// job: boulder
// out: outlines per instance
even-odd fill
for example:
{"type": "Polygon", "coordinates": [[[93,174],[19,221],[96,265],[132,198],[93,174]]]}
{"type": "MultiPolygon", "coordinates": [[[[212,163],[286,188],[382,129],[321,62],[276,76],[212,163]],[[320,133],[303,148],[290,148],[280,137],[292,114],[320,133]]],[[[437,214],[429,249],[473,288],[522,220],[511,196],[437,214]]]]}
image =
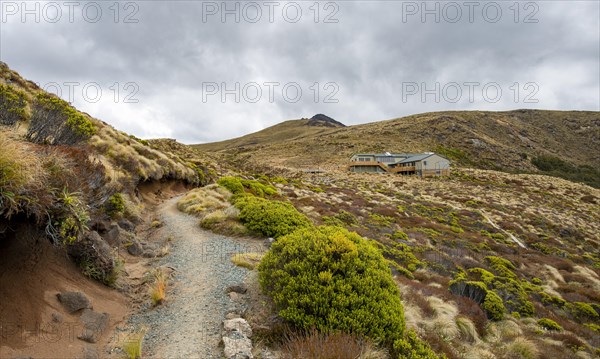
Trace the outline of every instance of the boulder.
{"type": "Polygon", "coordinates": [[[242,318],[234,318],[223,321],[223,325],[225,333],[229,333],[234,331],[238,331],[248,338],[252,337],[252,330],[250,326],[246,320],[242,318]]]}
{"type": "Polygon", "coordinates": [[[59,301],[65,308],[69,313],[74,313],[82,309],[92,308],[91,302],[89,300],[83,293],[79,292],[64,292],[56,294],[59,301]]]}
{"type": "Polygon", "coordinates": [[[253,359],[252,350],[252,341],[239,332],[235,331],[226,336],[222,338],[224,346],[224,354],[227,359],[253,359]]]}
{"type": "Polygon", "coordinates": [[[108,313],[99,313],[89,309],[85,309],[81,315],[80,319],[84,326],[82,334],[78,336],[78,338],[87,342],[92,343],[96,343],[99,338],[103,335],[109,324],[110,316],[108,313]]]}

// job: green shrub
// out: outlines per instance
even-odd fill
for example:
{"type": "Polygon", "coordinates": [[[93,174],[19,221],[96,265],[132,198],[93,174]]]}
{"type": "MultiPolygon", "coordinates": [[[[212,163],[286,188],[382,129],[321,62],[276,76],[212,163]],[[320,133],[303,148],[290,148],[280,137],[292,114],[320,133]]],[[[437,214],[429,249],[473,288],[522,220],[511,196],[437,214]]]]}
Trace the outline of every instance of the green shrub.
{"type": "Polygon", "coordinates": [[[449,287],[449,291],[454,294],[469,298],[479,304],[483,303],[487,296],[488,291],[487,287],[484,282],[468,281],[460,278],[450,282],[449,287]]]}
{"type": "Polygon", "coordinates": [[[537,321],[538,325],[545,329],[555,331],[560,331],[563,329],[562,328],[559,324],[552,320],[547,318],[542,318],[537,321]]]}
{"type": "Polygon", "coordinates": [[[472,268],[468,270],[468,274],[472,274],[478,277],[478,279],[487,285],[491,285],[495,278],[495,275],[488,271],[482,268],[472,268]]]}
{"type": "Polygon", "coordinates": [[[249,190],[249,192],[259,197],[273,196],[273,195],[277,194],[277,189],[271,185],[267,185],[257,181],[253,180],[240,180],[244,188],[249,190]]]}
{"type": "Polygon", "coordinates": [[[398,289],[392,277],[387,263],[380,252],[370,243],[355,233],[339,227],[323,226],[298,230],[276,240],[259,265],[259,281],[264,291],[272,297],[281,317],[297,328],[305,330],[315,328],[321,332],[340,331],[364,335],[375,340],[389,345],[402,338],[405,326],[403,310],[398,289]]]}
{"type": "Polygon", "coordinates": [[[404,338],[396,340],[393,344],[393,350],[398,354],[397,359],[435,359],[439,358],[431,348],[428,343],[420,339],[416,334],[414,330],[411,329],[405,332],[404,338]]]}
{"type": "Polygon", "coordinates": [[[231,176],[227,176],[219,179],[217,182],[219,185],[225,188],[234,194],[238,194],[244,192],[244,187],[240,178],[231,176]]]}
{"type": "Polygon", "coordinates": [[[115,193],[106,201],[105,208],[106,212],[109,216],[114,217],[122,215],[125,211],[125,202],[123,197],[121,193],[115,193]]]}
{"type": "Polygon", "coordinates": [[[27,134],[27,138],[31,141],[37,143],[62,144],[71,145],[88,139],[98,131],[93,122],[62,99],[47,93],[40,93],[36,97],[33,108],[30,125],[27,134]]]}
{"type": "Polygon", "coordinates": [[[540,295],[541,299],[541,303],[545,305],[553,305],[559,308],[560,308],[564,307],[567,303],[565,300],[559,297],[550,295],[544,292],[539,292],[538,294],[540,295]]]}
{"type": "Polygon", "coordinates": [[[506,310],[502,300],[496,293],[492,291],[488,291],[482,305],[482,308],[485,312],[489,319],[494,320],[500,320],[503,318],[505,310],[506,310]]]}
{"type": "Polygon", "coordinates": [[[13,125],[19,122],[27,120],[27,107],[26,96],[24,92],[16,89],[9,85],[0,84],[0,125],[13,125]]]}
{"type": "Polygon", "coordinates": [[[512,279],[516,279],[518,277],[511,271],[516,269],[514,265],[509,261],[503,258],[494,256],[488,256],[484,258],[490,267],[495,273],[496,275],[512,279]]]}
{"type": "Polygon", "coordinates": [[[292,204],[286,202],[276,201],[250,196],[245,196],[238,199],[234,204],[240,211],[239,219],[251,231],[261,234],[265,236],[277,238],[290,233],[301,228],[311,227],[313,225],[308,218],[297,210],[292,204]]]}
{"type": "Polygon", "coordinates": [[[409,239],[408,235],[402,231],[401,230],[397,230],[392,236],[392,239],[399,240],[408,241],[409,239]]]}
{"type": "Polygon", "coordinates": [[[589,303],[579,302],[575,302],[573,303],[568,303],[567,306],[568,310],[578,319],[598,319],[599,315],[589,303]]]}

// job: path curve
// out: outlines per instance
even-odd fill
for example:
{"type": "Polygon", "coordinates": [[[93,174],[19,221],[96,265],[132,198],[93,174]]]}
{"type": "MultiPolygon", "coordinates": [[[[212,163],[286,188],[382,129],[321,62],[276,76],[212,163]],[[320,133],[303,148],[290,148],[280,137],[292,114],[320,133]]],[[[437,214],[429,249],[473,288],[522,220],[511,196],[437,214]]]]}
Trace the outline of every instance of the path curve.
{"type": "Polygon", "coordinates": [[[242,283],[248,272],[233,265],[230,260],[232,254],[245,251],[244,244],[238,240],[200,229],[198,219],[178,211],[177,202],[180,197],[175,197],[160,205],[156,213],[164,225],[163,230],[164,235],[172,237],[170,254],[160,260],[158,264],[175,268],[174,278],[169,283],[169,289],[166,302],[157,308],[152,308],[131,318],[130,323],[137,326],[146,326],[148,331],[144,341],[144,357],[161,359],[170,358],[223,358],[223,352],[219,345],[221,338],[221,325],[227,313],[231,311],[241,311],[240,304],[232,301],[224,290],[229,286],[242,283]]]}

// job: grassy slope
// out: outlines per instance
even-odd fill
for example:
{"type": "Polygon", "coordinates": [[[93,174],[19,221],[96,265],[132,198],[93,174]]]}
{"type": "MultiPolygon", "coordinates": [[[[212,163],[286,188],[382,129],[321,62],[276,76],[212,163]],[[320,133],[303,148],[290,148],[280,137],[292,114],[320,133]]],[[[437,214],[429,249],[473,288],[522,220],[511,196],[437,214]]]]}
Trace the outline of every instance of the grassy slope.
{"type": "Polygon", "coordinates": [[[539,155],[551,155],[577,165],[589,164],[600,167],[600,112],[568,111],[519,110],[506,112],[492,112],[470,111],[427,113],[392,120],[339,128],[313,128],[306,126],[300,121],[288,121],[240,138],[211,144],[196,145],[196,148],[209,152],[236,153],[241,161],[252,161],[290,168],[325,166],[340,168],[353,153],[386,151],[395,152],[437,151],[447,155],[457,164],[475,168],[532,171],[536,169],[531,163],[531,159],[539,155]]]}
{"type": "Polygon", "coordinates": [[[334,131],[335,128],[315,126],[307,126],[309,120],[304,119],[300,120],[292,120],[283,122],[254,133],[249,134],[241,137],[218,142],[196,145],[192,147],[207,152],[214,152],[239,148],[243,148],[263,145],[268,144],[281,144],[290,141],[298,141],[334,131]]]}

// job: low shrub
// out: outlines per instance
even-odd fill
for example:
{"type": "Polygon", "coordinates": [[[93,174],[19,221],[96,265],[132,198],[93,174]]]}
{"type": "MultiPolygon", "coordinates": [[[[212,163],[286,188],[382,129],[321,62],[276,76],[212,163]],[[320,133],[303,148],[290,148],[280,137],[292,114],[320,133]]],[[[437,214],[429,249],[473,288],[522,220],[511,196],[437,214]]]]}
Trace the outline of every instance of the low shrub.
{"type": "Polygon", "coordinates": [[[0,125],[6,125],[11,126],[16,124],[17,122],[26,121],[28,116],[26,96],[24,92],[9,85],[0,84],[0,125]]]}
{"type": "Polygon", "coordinates": [[[115,193],[108,199],[105,205],[105,209],[107,214],[111,217],[117,217],[124,214],[125,210],[125,201],[121,193],[115,193]]]}
{"type": "Polygon", "coordinates": [[[230,191],[233,194],[238,194],[244,192],[244,187],[240,178],[231,176],[221,177],[217,182],[218,184],[223,187],[230,191]]]}
{"type": "Polygon", "coordinates": [[[589,319],[594,320],[599,318],[599,315],[589,303],[581,302],[576,302],[572,303],[567,303],[567,309],[578,319],[589,319]]]}
{"type": "Polygon", "coordinates": [[[93,122],[62,99],[47,93],[39,93],[35,99],[30,124],[27,134],[27,138],[31,141],[37,143],[43,143],[57,145],[72,145],[84,140],[88,139],[98,131],[93,122]]]}
{"type": "Polygon", "coordinates": [[[290,203],[265,199],[252,196],[245,196],[238,199],[234,204],[240,211],[239,219],[249,230],[269,237],[278,238],[301,228],[311,227],[312,223],[305,215],[301,213],[290,203]]]}
{"type": "Polygon", "coordinates": [[[562,328],[559,324],[552,320],[547,318],[542,318],[537,321],[538,325],[545,329],[555,331],[560,331],[563,329],[562,328]]]}
{"type": "Polygon", "coordinates": [[[303,228],[276,240],[259,265],[259,281],[264,291],[273,298],[280,316],[297,328],[304,330],[315,328],[321,332],[344,331],[366,336],[380,342],[390,344],[401,339],[405,327],[403,310],[398,290],[386,261],[375,247],[357,234],[338,227],[323,226],[314,228],[303,228]]]}
{"type": "Polygon", "coordinates": [[[396,353],[399,353],[397,357],[399,359],[436,359],[440,358],[431,348],[428,343],[420,339],[413,329],[406,331],[406,332],[403,338],[396,340],[393,344],[393,348],[396,353]]]}
{"type": "Polygon", "coordinates": [[[484,301],[482,305],[482,308],[486,313],[489,319],[494,320],[498,320],[502,319],[506,310],[502,300],[496,293],[492,291],[488,291],[484,301]]]}

